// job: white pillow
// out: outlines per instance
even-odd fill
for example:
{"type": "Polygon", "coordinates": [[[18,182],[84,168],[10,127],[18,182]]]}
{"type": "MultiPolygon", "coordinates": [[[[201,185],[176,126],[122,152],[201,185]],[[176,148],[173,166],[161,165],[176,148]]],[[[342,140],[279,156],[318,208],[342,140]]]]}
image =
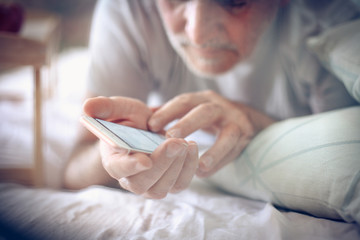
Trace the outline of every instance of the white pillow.
{"type": "Polygon", "coordinates": [[[316,37],[310,38],[307,43],[309,48],[314,52],[325,67],[339,78],[344,84],[349,93],[360,103],[360,19],[358,20],[343,24],[331,29],[316,37]]]}
{"type": "Polygon", "coordinates": [[[334,219],[342,219],[349,222],[355,221],[360,225],[360,107],[353,107],[284,121],[274,124],[257,135],[245,150],[241,156],[208,179],[209,182],[231,193],[254,199],[271,202],[275,205],[288,209],[308,213],[316,216],[334,219]]]}

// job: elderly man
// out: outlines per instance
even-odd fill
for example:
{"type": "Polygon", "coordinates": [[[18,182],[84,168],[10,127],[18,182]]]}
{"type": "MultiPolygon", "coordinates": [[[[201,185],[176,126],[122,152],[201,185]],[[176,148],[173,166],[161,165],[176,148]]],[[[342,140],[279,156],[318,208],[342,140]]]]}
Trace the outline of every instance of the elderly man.
{"type": "Polygon", "coordinates": [[[83,130],[78,145],[65,170],[64,185],[69,188],[76,189],[94,184],[117,185],[132,192],[152,198],[163,198],[169,193],[181,191],[187,187],[194,175],[205,178],[211,176],[238,157],[257,134],[276,122],[355,105],[356,101],[349,95],[342,83],[322,66],[314,55],[307,49],[306,42],[309,37],[317,35],[332,27],[356,18],[360,13],[347,1],[319,1],[249,0],[105,0],[98,3],[91,38],[91,66],[87,89],[89,98],[84,105],[84,113],[91,116],[142,129],[160,132],[172,121],[179,120],[166,131],[167,140],[151,154],[135,153],[114,149],[83,130]],[[199,158],[197,143],[183,139],[199,129],[205,130],[216,136],[216,142],[199,158]],[[159,107],[149,107],[146,103],[152,95],[158,96],[161,103],[159,107]]]}

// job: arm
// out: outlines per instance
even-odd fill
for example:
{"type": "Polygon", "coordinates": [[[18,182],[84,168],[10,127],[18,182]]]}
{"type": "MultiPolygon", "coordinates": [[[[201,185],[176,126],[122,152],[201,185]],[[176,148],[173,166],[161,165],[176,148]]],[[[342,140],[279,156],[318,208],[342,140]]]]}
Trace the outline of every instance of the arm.
{"type": "MultiPolygon", "coordinates": [[[[96,184],[99,185],[116,186],[116,181],[109,176],[103,167],[101,163],[101,159],[99,149],[99,140],[91,133],[79,124],[78,129],[78,138],[73,149],[73,151],[70,156],[65,167],[64,175],[63,180],[63,187],[70,189],[79,189],[96,184]]],[[[95,95],[88,93],[87,96],[91,97],[95,95]]]]}
{"type": "MultiPolygon", "coordinates": [[[[144,55],[138,44],[134,44],[133,39],[144,39],[140,36],[135,36],[132,34],[139,33],[138,29],[134,27],[138,21],[133,21],[136,14],[132,15],[129,9],[129,1],[99,1],[97,5],[92,26],[90,42],[91,62],[86,86],[89,92],[86,98],[90,98],[100,95],[106,96],[117,95],[127,96],[139,99],[145,101],[150,90],[151,86],[150,78],[138,63],[146,62],[139,57],[144,55]],[[133,28],[129,29],[128,21],[133,28]]],[[[104,168],[101,161],[100,147],[101,145],[97,138],[79,124],[79,136],[65,169],[63,184],[66,188],[77,189],[96,184],[115,186],[119,184],[107,172],[104,168]]],[[[90,109],[84,109],[84,113],[90,109]]],[[[93,113],[94,114],[101,114],[101,112],[93,113]]]]}
{"type": "Polygon", "coordinates": [[[108,175],[102,166],[100,158],[99,149],[99,141],[95,139],[96,140],[88,140],[90,134],[83,132],[80,137],[68,162],[66,166],[64,178],[64,187],[70,189],[79,189],[87,187],[93,185],[100,185],[115,186],[116,182],[108,175]]]}

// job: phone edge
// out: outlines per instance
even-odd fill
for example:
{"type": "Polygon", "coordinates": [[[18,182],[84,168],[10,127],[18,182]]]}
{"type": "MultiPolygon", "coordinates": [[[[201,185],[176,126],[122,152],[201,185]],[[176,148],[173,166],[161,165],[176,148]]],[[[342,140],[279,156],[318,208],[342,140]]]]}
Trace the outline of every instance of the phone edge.
{"type": "Polygon", "coordinates": [[[136,150],[132,148],[106,128],[99,123],[94,119],[92,117],[86,116],[80,116],[80,121],[86,128],[100,139],[104,141],[113,147],[118,148],[126,149],[132,151],[136,150]],[[101,132],[105,132],[110,135],[114,137],[112,138],[101,132]]]}

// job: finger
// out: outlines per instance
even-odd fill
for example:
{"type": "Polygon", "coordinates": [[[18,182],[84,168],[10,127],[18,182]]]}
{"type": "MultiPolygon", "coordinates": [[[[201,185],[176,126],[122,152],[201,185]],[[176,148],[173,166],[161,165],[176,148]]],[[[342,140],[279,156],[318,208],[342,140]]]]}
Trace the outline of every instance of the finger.
{"type": "Polygon", "coordinates": [[[215,124],[223,115],[223,110],[220,106],[215,103],[209,102],[198,105],[194,108],[177,122],[174,126],[169,129],[166,134],[169,137],[180,138],[184,138],[197,130],[208,127],[215,124]]]}
{"type": "Polygon", "coordinates": [[[125,188],[130,191],[137,194],[143,194],[149,190],[164,174],[169,168],[172,165],[173,161],[179,157],[182,157],[186,153],[187,145],[186,141],[182,139],[168,139],[156,149],[150,157],[151,157],[153,164],[152,168],[138,174],[127,177],[128,183],[125,188]]]}
{"type": "Polygon", "coordinates": [[[157,106],[153,107],[150,107],[150,109],[152,112],[153,113],[154,113],[159,110],[162,106],[157,106]]]}
{"type": "Polygon", "coordinates": [[[200,93],[188,93],[177,96],[168,102],[155,112],[153,114],[149,120],[148,126],[152,131],[156,132],[162,129],[169,123],[174,120],[182,117],[183,116],[196,106],[208,100],[200,93]]]}
{"type": "Polygon", "coordinates": [[[100,145],[102,161],[104,169],[108,172],[111,177],[118,179],[139,173],[152,167],[152,162],[150,158],[146,154],[140,153],[130,153],[124,149],[116,150],[107,144],[100,140],[100,145]]]}
{"type": "Polygon", "coordinates": [[[239,157],[242,152],[248,144],[251,141],[247,138],[241,138],[239,142],[230,153],[229,153],[215,166],[209,171],[204,172],[199,169],[197,170],[196,175],[199,177],[204,178],[208,177],[212,175],[216,172],[222,168],[227,164],[233,161],[238,157],[239,157]]]}
{"type": "Polygon", "coordinates": [[[188,150],[188,146],[184,151],[183,153],[178,154],[168,169],[161,177],[144,195],[146,197],[156,199],[160,199],[166,197],[167,194],[174,185],[176,182],[183,168],[184,163],[186,160],[188,150]]]}
{"type": "Polygon", "coordinates": [[[194,142],[189,142],[188,154],[187,155],[182,169],[179,176],[178,176],[177,180],[173,186],[170,191],[172,193],[176,193],[181,191],[187,188],[190,184],[192,179],[195,174],[198,167],[199,160],[198,155],[198,148],[196,143],[194,142]]]}
{"type": "Polygon", "coordinates": [[[223,128],[220,133],[216,141],[212,147],[206,152],[201,156],[199,166],[199,171],[203,172],[207,172],[211,170],[230,152],[231,152],[236,145],[239,141],[242,133],[240,127],[236,124],[229,124],[223,128]]]}
{"type": "Polygon", "coordinates": [[[152,113],[150,109],[142,102],[136,99],[129,98],[123,97],[109,97],[111,98],[103,97],[94,97],[86,100],[83,106],[84,113],[90,116],[110,121],[128,121],[133,122],[136,127],[140,128],[145,129],[147,128],[146,124],[148,119],[152,113]]]}

